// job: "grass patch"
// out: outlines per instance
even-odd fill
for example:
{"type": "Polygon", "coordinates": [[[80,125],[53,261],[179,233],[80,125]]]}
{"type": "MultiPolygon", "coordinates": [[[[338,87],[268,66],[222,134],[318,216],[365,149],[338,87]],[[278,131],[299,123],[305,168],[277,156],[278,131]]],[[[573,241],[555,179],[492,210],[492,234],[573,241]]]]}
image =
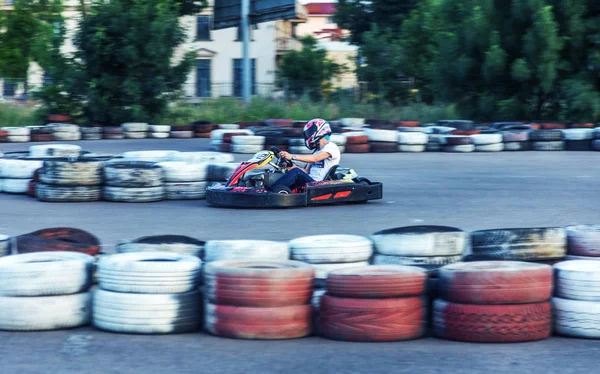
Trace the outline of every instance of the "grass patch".
{"type": "Polygon", "coordinates": [[[39,125],[40,121],[35,109],[31,107],[7,103],[0,103],[0,127],[18,127],[39,125]]]}

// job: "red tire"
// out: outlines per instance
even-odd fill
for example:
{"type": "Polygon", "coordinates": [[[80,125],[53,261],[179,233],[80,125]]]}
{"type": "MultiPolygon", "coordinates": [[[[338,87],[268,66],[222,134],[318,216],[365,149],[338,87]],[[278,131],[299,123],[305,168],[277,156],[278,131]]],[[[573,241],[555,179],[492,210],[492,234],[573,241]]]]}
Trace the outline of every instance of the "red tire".
{"type": "Polygon", "coordinates": [[[17,253],[26,253],[46,251],[72,251],[84,253],[91,255],[97,255],[100,251],[100,242],[97,237],[83,230],[66,227],[53,228],[45,229],[22,235],[17,237],[17,253]]]}
{"type": "Polygon", "coordinates": [[[566,125],[559,123],[543,123],[539,125],[541,129],[566,129],[566,125]]]}
{"type": "Polygon", "coordinates": [[[346,153],[369,153],[371,149],[370,144],[366,143],[368,144],[346,144],[344,151],[346,153]]]}
{"type": "Polygon", "coordinates": [[[577,124],[573,124],[569,125],[569,128],[594,128],[596,127],[594,123],[579,123],[577,124]]]}
{"type": "Polygon", "coordinates": [[[346,139],[346,146],[350,144],[367,144],[369,143],[369,139],[368,136],[364,135],[358,135],[354,136],[347,136],[346,139]]]}
{"type": "Polygon", "coordinates": [[[278,307],[310,304],[312,296],[314,277],[314,268],[308,264],[296,261],[219,261],[208,263],[204,271],[205,281],[205,293],[208,301],[214,304],[253,307],[278,307]]]}
{"type": "Polygon", "coordinates": [[[479,262],[459,263],[444,266],[439,271],[440,280],[438,289],[444,299],[454,302],[472,304],[521,304],[542,302],[550,299],[552,291],[552,267],[547,265],[512,261],[483,261],[479,262]]]}
{"type": "Polygon", "coordinates": [[[482,132],[479,130],[455,130],[450,132],[453,135],[467,136],[479,134],[482,132]]]}
{"type": "Polygon", "coordinates": [[[424,335],[426,318],[424,298],[416,297],[406,298],[372,299],[363,299],[341,298],[326,295],[321,298],[320,309],[320,331],[323,336],[331,339],[349,341],[361,341],[365,342],[406,340],[418,338],[424,335]]]}
{"type": "Polygon", "coordinates": [[[426,270],[418,267],[388,265],[355,267],[331,271],[327,276],[326,283],[327,294],[332,296],[354,298],[380,298],[414,296],[419,296],[425,292],[425,285],[427,278],[426,270]]]}
{"type": "Polygon", "coordinates": [[[199,132],[195,132],[194,135],[194,137],[199,138],[210,138],[211,134],[211,132],[205,132],[203,133],[199,132]]]}
{"type": "Polygon", "coordinates": [[[416,121],[394,121],[394,124],[398,127],[418,127],[420,124],[420,122],[416,121]]]}
{"type": "Polygon", "coordinates": [[[205,329],[216,336],[244,339],[290,339],[308,336],[312,333],[313,321],[313,309],[311,304],[303,305],[269,308],[242,307],[219,305],[207,303],[205,313],[205,329]]]}
{"type": "Polygon", "coordinates": [[[370,151],[374,153],[387,153],[398,152],[398,143],[396,142],[370,142],[370,151]]]}
{"type": "Polygon", "coordinates": [[[459,304],[436,299],[433,309],[433,330],[436,335],[442,338],[453,340],[476,342],[519,342],[541,340],[549,337],[551,333],[551,306],[549,302],[530,304],[508,305],[479,305],[459,304]]]}

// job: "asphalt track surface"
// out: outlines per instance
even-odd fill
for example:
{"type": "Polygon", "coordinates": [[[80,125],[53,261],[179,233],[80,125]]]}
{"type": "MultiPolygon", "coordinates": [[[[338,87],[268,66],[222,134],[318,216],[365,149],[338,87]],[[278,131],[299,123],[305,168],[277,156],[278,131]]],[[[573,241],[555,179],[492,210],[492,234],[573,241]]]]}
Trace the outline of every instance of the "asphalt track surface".
{"type": "MultiPolygon", "coordinates": [[[[342,155],[342,165],[352,167],[360,174],[384,184],[384,199],[366,204],[274,210],[239,210],[208,207],[205,201],[168,201],[144,204],[133,204],[104,202],[69,204],[43,203],[27,197],[0,194],[0,233],[14,236],[46,227],[71,226],[89,230],[100,238],[109,254],[118,240],[158,234],[182,234],[202,239],[261,239],[286,240],[301,236],[332,233],[366,235],[382,229],[418,224],[447,225],[469,230],[516,227],[556,226],[580,223],[600,223],[598,184],[600,152],[505,152],[497,153],[451,154],[447,153],[342,155]]],[[[3,352],[0,356],[2,374],[55,373],[263,373],[578,373],[596,371],[600,345],[598,341],[555,337],[539,342],[511,344],[476,344],[445,341],[431,337],[407,342],[367,344],[332,341],[315,337],[286,341],[245,341],[217,338],[204,333],[161,336],[124,335],[101,332],[88,327],[63,331],[28,333],[0,332],[3,352]]],[[[76,142],[90,152],[117,153],[130,150],[170,149],[184,151],[208,150],[208,141],[203,139],[173,140],[96,141],[76,142]]],[[[1,144],[0,151],[26,150],[30,144],[1,144]]],[[[236,160],[244,160],[249,155],[236,155],[236,160]]]]}

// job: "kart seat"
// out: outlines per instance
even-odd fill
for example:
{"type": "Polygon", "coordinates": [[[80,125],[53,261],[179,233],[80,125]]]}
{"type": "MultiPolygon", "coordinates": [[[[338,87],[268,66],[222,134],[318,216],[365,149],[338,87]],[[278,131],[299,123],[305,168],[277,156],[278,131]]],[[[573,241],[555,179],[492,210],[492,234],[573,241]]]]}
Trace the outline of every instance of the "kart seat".
{"type": "Polygon", "coordinates": [[[335,165],[331,167],[324,179],[324,181],[331,180],[336,180],[335,175],[336,172],[339,165],[335,165]]]}

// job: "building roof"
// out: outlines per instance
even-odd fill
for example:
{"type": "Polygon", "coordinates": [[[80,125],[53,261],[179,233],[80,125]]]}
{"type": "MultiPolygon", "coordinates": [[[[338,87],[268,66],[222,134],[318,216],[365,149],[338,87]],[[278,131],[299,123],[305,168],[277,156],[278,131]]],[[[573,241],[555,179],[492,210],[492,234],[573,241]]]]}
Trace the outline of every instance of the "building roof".
{"type": "Polygon", "coordinates": [[[332,15],[335,13],[336,9],[336,4],[334,3],[308,3],[304,5],[306,8],[308,12],[308,14],[315,15],[332,15]]]}

